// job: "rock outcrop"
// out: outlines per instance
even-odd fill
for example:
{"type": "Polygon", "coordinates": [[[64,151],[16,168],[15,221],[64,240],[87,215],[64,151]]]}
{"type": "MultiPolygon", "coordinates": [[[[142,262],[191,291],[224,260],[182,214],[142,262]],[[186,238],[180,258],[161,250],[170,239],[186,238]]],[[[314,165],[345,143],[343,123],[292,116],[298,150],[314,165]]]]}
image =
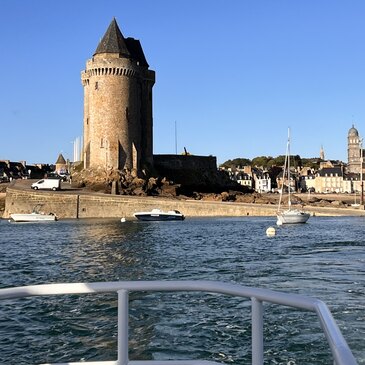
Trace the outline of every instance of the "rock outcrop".
{"type": "Polygon", "coordinates": [[[121,171],[110,169],[112,170],[98,169],[84,169],[83,171],[72,173],[72,185],[79,187],[84,187],[92,191],[107,193],[111,193],[123,195],[140,196],[162,196],[175,197],[179,195],[179,191],[180,185],[172,182],[165,178],[154,177],[150,177],[138,172],[135,170],[130,171],[128,170],[121,171]]]}
{"type": "Polygon", "coordinates": [[[112,169],[97,168],[84,169],[72,172],[72,184],[77,187],[84,187],[92,191],[104,193],[125,195],[140,196],[188,197],[198,200],[215,193],[215,200],[226,201],[236,201],[236,195],[249,190],[233,181],[224,173],[219,171],[201,174],[202,175],[186,171],[180,180],[177,175],[178,182],[172,180],[167,177],[156,177],[144,172],[138,172],[135,170],[125,170],[121,171],[112,169]]]}

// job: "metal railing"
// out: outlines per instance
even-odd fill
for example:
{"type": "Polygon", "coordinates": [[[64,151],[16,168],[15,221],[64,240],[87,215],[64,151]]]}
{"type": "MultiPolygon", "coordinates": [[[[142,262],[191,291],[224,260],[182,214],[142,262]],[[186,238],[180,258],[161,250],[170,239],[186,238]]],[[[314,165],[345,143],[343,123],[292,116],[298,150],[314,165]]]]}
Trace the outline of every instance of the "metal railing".
{"type": "MultiPolygon", "coordinates": [[[[195,291],[223,294],[251,299],[252,311],[252,365],[263,365],[264,360],[263,329],[263,302],[267,302],[306,310],[316,313],[332,353],[334,364],[339,365],[358,365],[349,347],[326,304],[320,300],[300,295],[283,293],[265,289],[247,287],[235,284],[211,281],[122,281],[119,282],[79,283],[51,284],[39,285],[0,289],[0,299],[10,299],[35,296],[118,292],[118,325],[117,354],[118,360],[112,361],[86,362],[90,365],[100,364],[105,365],[152,365],[156,364],[171,365],[216,365],[221,363],[211,361],[197,360],[190,361],[186,360],[166,361],[151,360],[147,361],[129,361],[128,350],[128,326],[129,292],[174,292],[178,291],[191,292],[195,291]]],[[[86,364],[84,362],[76,363],[63,363],[62,365],[86,364]]]]}

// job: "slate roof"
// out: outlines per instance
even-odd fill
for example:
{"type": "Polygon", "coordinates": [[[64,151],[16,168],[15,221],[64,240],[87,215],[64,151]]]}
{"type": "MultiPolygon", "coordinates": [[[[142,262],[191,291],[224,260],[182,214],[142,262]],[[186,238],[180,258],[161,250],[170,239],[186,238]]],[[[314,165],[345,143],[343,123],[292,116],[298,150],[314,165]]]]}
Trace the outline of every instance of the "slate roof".
{"type": "Polygon", "coordinates": [[[330,176],[330,174],[333,174],[334,177],[337,173],[338,176],[343,176],[343,169],[342,171],[341,167],[334,167],[332,168],[325,168],[318,170],[318,175],[323,177],[324,176],[330,176]]]}
{"type": "Polygon", "coordinates": [[[133,38],[128,37],[125,41],[128,48],[133,59],[139,61],[140,65],[144,66],[149,67],[148,63],[147,62],[141,46],[140,41],[133,38]]]}
{"type": "Polygon", "coordinates": [[[126,45],[125,40],[120,30],[115,18],[114,17],[108,28],[104,36],[100,42],[94,54],[94,55],[102,53],[118,53],[122,56],[130,57],[130,53],[126,45]]]}
{"type": "Polygon", "coordinates": [[[105,34],[99,43],[94,55],[104,53],[118,53],[122,57],[130,58],[135,60],[139,62],[141,66],[149,66],[144,55],[141,45],[139,41],[129,37],[125,39],[114,17],[105,34]]]}
{"type": "Polygon", "coordinates": [[[347,180],[360,180],[360,173],[346,173],[348,174],[344,175],[344,179],[347,180]]]}
{"type": "Polygon", "coordinates": [[[58,157],[57,162],[56,160],[56,164],[66,164],[66,160],[64,158],[62,154],[61,153],[58,157]]]}

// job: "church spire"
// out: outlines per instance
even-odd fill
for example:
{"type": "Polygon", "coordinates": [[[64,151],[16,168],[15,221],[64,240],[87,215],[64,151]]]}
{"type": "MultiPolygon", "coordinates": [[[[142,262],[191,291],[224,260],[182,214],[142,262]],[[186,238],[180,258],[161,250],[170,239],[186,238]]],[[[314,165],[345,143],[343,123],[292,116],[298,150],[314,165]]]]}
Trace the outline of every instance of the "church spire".
{"type": "Polygon", "coordinates": [[[94,55],[104,53],[119,53],[119,56],[130,57],[130,53],[126,45],[125,40],[119,28],[115,18],[113,18],[104,36],[99,43],[94,55]]]}
{"type": "Polygon", "coordinates": [[[320,154],[320,158],[321,160],[325,160],[325,155],[323,147],[323,145],[321,145],[320,154]]]}

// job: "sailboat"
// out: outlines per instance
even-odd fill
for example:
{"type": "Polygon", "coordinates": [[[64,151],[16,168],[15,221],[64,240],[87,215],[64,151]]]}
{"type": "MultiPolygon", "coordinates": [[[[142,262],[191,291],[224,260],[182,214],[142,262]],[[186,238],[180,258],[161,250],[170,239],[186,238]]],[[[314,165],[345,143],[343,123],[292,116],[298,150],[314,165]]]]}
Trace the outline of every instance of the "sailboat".
{"type": "Polygon", "coordinates": [[[288,128],[288,136],[286,152],[284,165],[283,178],[283,183],[280,191],[280,195],[277,214],[277,225],[289,224],[302,223],[306,223],[310,216],[310,214],[301,210],[297,209],[292,209],[291,205],[291,197],[290,174],[290,131],[288,128]],[[284,210],[283,211],[281,207],[282,203],[282,199],[284,191],[284,181],[286,176],[288,183],[288,209],[284,210]]]}

